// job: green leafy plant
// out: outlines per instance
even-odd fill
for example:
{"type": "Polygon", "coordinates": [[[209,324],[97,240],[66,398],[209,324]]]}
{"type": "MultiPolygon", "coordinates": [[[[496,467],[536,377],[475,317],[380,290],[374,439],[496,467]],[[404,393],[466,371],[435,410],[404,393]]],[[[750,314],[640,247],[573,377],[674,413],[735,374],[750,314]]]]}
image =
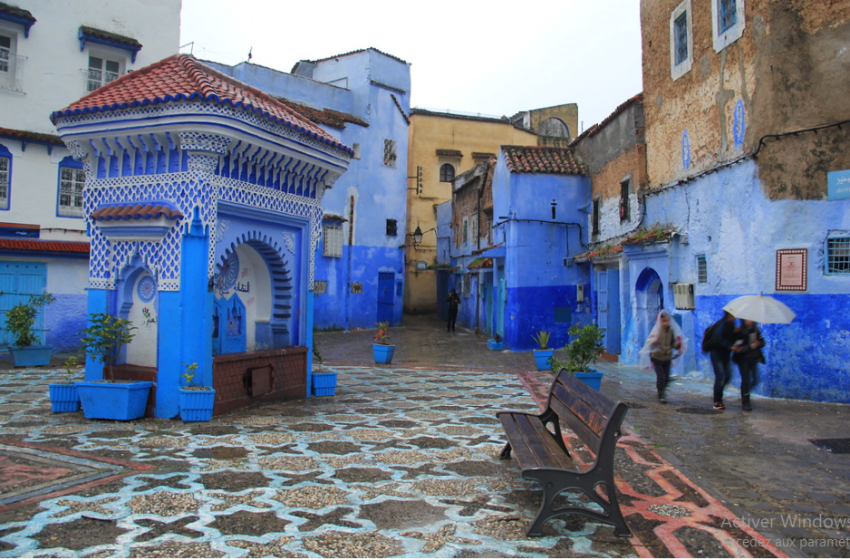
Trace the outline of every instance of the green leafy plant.
{"type": "Polygon", "coordinates": [[[65,360],[63,365],[67,379],[67,382],[70,383],[73,381],[73,378],[77,373],[81,365],[78,358],[75,356],[71,356],[65,360]]]}
{"type": "Polygon", "coordinates": [[[129,320],[120,318],[110,314],[98,313],[90,315],[90,326],[80,331],[81,342],[93,358],[98,359],[104,364],[108,379],[114,382],[113,366],[122,347],[131,341],[135,335],[132,331],[136,329],[129,320]]]}
{"type": "Polygon", "coordinates": [[[567,355],[567,361],[562,361],[550,357],[550,366],[553,373],[557,374],[560,370],[565,368],[572,373],[588,371],[588,365],[599,357],[605,350],[603,340],[605,330],[597,325],[588,325],[581,327],[577,324],[569,328],[568,332],[572,340],[565,348],[567,355]]]}
{"type": "Polygon", "coordinates": [[[549,341],[550,340],[551,332],[543,330],[539,330],[537,334],[532,336],[532,338],[539,346],[539,350],[547,350],[549,341]]]}
{"type": "Polygon", "coordinates": [[[35,345],[41,341],[40,337],[35,334],[33,328],[38,314],[41,309],[56,300],[50,293],[44,293],[39,295],[31,295],[27,302],[18,303],[7,312],[6,316],[5,327],[13,336],[15,341],[13,346],[22,347],[27,347],[35,345]]]}
{"type": "Polygon", "coordinates": [[[375,324],[379,331],[374,335],[374,339],[377,344],[384,345],[388,345],[387,340],[389,337],[389,323],[385,321],[375,324]]]}
{"type": "Polygon", "coordinates": [[[193,362],[190,364],[184,363],[185,372],[180,376],[186,380],[186,386],[193,386],[193,380],[196,375],[196,372],[198,367],[197,362],[193,362]]]}

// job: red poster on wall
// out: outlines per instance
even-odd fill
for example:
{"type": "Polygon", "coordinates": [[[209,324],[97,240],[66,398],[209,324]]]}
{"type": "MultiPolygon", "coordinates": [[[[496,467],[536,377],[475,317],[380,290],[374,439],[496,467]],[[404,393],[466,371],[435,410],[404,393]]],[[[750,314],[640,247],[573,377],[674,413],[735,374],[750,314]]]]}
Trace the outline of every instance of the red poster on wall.
{"type": "Polygon", "coordinates": [[[807,291],[807,249],[781,249],[776,251],[776,280],[775,287],[776,291],[807,291]]]}

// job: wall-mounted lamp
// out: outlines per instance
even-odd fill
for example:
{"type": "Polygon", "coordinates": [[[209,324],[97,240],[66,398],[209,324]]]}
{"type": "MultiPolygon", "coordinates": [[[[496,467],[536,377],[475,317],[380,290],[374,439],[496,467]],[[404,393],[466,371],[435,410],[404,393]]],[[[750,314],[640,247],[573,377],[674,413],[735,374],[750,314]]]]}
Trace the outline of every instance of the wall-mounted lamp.
{"type": "Polygon", "coordinates": [[[552,219],[555,220],[556,218],[556,212],[557,202],[554,198],[551,203],[552,209],[552,219]]]}
{"type": "Polygon", "coordinates": [[[422,231],[418,224],[414,232],[406,234],[408,236],[413,236],[413,241],[414,247],[418,246],[422,241],[424,233],[428,233],[432,231],[436,231],[436,228],[431,228],[428,230],[422,231]]]}

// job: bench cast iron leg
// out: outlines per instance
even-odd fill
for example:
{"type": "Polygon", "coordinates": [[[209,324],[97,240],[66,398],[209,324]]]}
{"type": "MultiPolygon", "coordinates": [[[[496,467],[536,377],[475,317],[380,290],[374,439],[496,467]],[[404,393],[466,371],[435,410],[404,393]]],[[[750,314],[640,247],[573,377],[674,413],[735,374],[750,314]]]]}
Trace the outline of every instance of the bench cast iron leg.
{"type": "Polygon", "coordinates": [[[504,460],[510,459],[511,455],[511,444],[507,443],[500,454],[499,457],[504,460]]]}

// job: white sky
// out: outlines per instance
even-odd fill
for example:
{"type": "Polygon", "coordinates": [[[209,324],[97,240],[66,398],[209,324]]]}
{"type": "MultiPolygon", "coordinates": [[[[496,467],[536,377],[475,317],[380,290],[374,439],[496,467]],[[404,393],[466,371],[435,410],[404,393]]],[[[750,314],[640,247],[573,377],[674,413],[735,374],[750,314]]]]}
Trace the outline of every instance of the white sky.
{"type": "Polygon", "coordinates": [[[639,0],[542,0],[483,2],[466,0],[418,2],[375,0],[327,0],[320,2],[297,0],[182,0],[181,45],[194,41],[193,54],[199,58],[234,64],[247,59],[248,49],[253,49],[253,63],[289,72],[297,61],[324,58],[370,46],[411,63],[411,107],[459,111],[494,116],[510,116],[518,111],[577,102],[581,129],[601,121],[621,103],[642,90],[639,0]]]}

